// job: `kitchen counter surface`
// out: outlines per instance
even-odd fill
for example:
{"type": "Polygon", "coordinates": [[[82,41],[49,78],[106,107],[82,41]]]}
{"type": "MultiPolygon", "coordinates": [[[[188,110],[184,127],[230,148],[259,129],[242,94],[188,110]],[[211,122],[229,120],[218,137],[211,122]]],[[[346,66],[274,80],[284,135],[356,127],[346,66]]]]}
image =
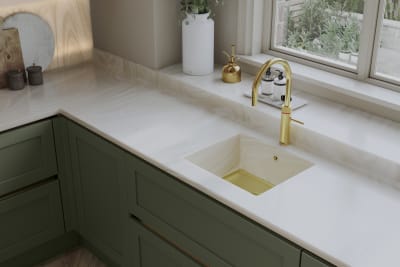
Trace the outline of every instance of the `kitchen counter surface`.
{"type": "MultiPolygon", "coordinates": [[[[184,92],[185,77],[177,74],[177,66],[156,73],[136,65],[120,67],[120,62],[114,62],[116,69],[107,70],[91,63],[45,74],[45,85],[17,91],[0,90],[0,132],[58,114],[68,117],[123,148],[171,174],[248,217],[323,258],[339,266],[400,266],[398,251],[400,247],[400,194],[395,184],[379,178],[375,179],[358,167],[352,168],[331,156],[334,152],[325,153],[302,146],[301,141],[308,142],[305,138],[294,138],[294,145],[281,148],[314,163],[312,167],[261,195],[254,196],[200,168],[188,161],[186,157],[212,144],[239,134],[244,134],[255,137],[265,143],[277,146],[277,133],[279,113],[268,118],[275,127],[256,121],[261,116],[265,119],[264,112],[271,112],[268,107],[258,107],[253,114],[251,109],[235,110],[233,98],[219,106],[224,93],[216,93],[209,102],[203,100],[210,99],[210,94],[205,91],[189,89],[184,92]],[[117,69],[123,70],[124,76],[117,69]]],[[[344,162],[354,149],[341,140],[340,132],[350,134],[345,125],[351,122],[348,118],[344,118],[336,144],[346,147],[339,151],[347,151],[344,162]]],[[[295,125],[293,135],[301,136],[311,132],[315,122],[311,121],[309,128],[295,125]]],[[[366,151],[383,162],[383,151],[366,151]]],[[[309,115],[306,109],[297,111],[300,118],[307,121],[309,115]]],[[[386,144],[395,132],[388,131],[382,134],[386,144]]],[[[318,146],[325,140],[329,143],[333,136],[323,136],[318,139],[318,146]]],[[[216,84],[220,83],[214,74],[208,77],[216,84]]],[[[357,161],[353,163],[366,166],[374,163],[357,161]]],[[[388,176],[396,175],[397,170],[389,170],[388,176]]],[[[391,123],[391,129],[400,129],[399,125],[391,123]]],[[[323,109],[312,101],[310,107],[323,109]]],[[[373,117],[372,122],[377,124],[378,118],[373,117]]],[[[249,99],[244,98],[243,103],[250,103],[249,99]]],[[[356,142],[362,142],[356,134],[356,142]]],[[[397,158],[390,163],[397,164],[397,158]]],[[[350,116],[357,117],[356,111],[350,116]]],[[[202,86],[200,81],[195,86],[202,86]]],[[[391,149],[386,156],[390,157],[391,149]]],[[[366,150],[373,149],[369,145],[366,150]]]]}

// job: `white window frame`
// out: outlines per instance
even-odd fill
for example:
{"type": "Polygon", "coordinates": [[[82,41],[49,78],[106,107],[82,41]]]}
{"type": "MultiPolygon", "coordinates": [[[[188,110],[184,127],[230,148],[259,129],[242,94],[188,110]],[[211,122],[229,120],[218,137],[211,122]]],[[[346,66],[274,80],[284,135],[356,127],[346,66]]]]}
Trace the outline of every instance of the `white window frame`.
{"type": "Polygon", "coordinates": [[[300,53],[294,53],[283,48],[278,49],[272,46],[273,41],[274,31],[273,23],[275,19],[273,10],[275,7],[275,0],[238,0],[238,11],[237,49],[240,54],[251,56],[262,53],[277,57],[281,57],[291,61],[313,67],[336,74],[390,89],[396,91],[400,91],[400,82],[395,79],[376,74],[376,63],[380,41],[379,38],[382,25],[385,6],[385,0],[365,0],[363,24],[360,37],[360,44],[359,59],[356,67],[352,67],[338,64],[333,62],[327,64],[327,61],[319,61],[317,56],[301,56],[300,53]],[[370,34],[372,29],[375,34],[370,34]]]}

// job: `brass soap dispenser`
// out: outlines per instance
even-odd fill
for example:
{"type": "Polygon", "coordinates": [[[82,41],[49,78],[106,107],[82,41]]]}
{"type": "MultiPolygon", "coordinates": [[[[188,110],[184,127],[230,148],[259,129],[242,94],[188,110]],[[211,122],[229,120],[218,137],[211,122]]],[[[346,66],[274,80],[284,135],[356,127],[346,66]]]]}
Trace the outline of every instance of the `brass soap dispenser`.
{"type": "Polygon", "coordinates": [[[229,62],[223,67],[222,74],[222,80],[227,83],[236,83],[241,81],[241,69],[239,65],[236,62],[237,57],[235,53],[235,45],[232,45],[232,50],[231,55],[224,51],[222,52],[229,58],[229,62]]]}

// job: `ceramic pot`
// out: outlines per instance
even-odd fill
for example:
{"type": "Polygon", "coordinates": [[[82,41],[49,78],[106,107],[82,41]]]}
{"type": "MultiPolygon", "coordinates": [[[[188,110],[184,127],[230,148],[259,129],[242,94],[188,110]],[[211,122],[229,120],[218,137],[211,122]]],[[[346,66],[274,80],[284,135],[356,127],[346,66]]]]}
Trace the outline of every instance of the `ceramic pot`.
{"type": "Polygon", "coordinates": [[[339,52],[339,58],[340,60],[348,63],[350,60],[351,53],[349,52],[339,52]]]}
{"type": "Polygon", "coordinates": [[[358,61],[359,54],[357,53],[351,53],[350,62],[355,65],[357,65],[358,61]]]}
{"type": "Polygon", "coordinates": [[[210,14],[188,14],[186,18],[182,22],[182,56],[183,72],[190,75],[206,75],[214,72],[214,21],[208,18],[210,14]]]}

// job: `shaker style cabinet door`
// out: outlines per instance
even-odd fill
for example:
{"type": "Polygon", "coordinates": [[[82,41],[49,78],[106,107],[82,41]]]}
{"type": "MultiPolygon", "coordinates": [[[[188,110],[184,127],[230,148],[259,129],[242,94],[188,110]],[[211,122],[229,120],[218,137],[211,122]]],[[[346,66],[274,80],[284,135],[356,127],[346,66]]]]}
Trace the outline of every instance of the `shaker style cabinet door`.
{"type": "Polygon", "coordinates": [[[150,231],[132,218],[128,224],[126,252],[126,257],[124,261],[123,267],[154,267],[158,266],[167,267],[195,267],[206,266],[194,260],[160,237],[150,231]]]}
{"type": "Polygon", "coordinates": [[[36,186],[28,190],[24,190],[18,194],[10,195],[0,199],[0,263],[11,258],[36,247],[63,234],[64,232],[64,227],[62,209],[60,197],[58,181],[54,180],[44,184],[36,186]]]}
{"type": "Polygon", "coordinates": [[[72,172],[71,161],[71,157],[69,140],[68,129],[68,120],[65,118],[60,116],[53,119],[53,125],[57,158],[58,172],[58,178],[60,185],[63,206],[65,226],[67,232],[78,230],[78,221],[75,192],[74,188],[72,172]]]}
{"type": "Polygon", "coordinates": [[[70,141],[73,176],[78,211],[79,231],[83,237],[89,244],[102,253],[110,260],[118,265],[121,263],[123,251],[124,226],[124,222],[128,217],[128,211],[123,207],[127,204],[124,184],[126,173],[125,169],[124,152],[115,146],[96,135],[81,127],[69,121],[68,125],[70,141]]]}
{"type": "Polygon", "coordinates": [[[129,188],[129,206],[130,212],[138,217],[144,222],[158,230],[163,229],[163,233],[170,241],[182,235],[190,239],[229,265],[234,266],[269,267],[299,267],[301,253],[300,248],[290,243],[264,228],[257,225],[223,205],[208,197],[151,165],[135,157],[130,157],[129,164],[130,171],[129,188]]]}
{"type": "Polygon", "coordinates": [[[13,130],[8,131],[0,134],[0,196],[4,195],[48,178],[57,174],[57,168],[51,119],[40,122],[13,130]]]}

